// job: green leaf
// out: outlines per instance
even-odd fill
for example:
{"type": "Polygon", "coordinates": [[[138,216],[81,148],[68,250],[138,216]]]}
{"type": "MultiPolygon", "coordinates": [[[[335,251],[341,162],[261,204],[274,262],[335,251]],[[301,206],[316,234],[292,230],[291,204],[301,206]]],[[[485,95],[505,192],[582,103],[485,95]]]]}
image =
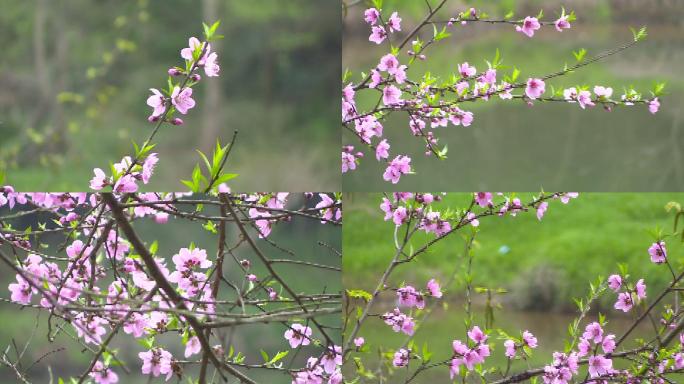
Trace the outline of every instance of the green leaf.
{"type": "Polygon", "coordinates": [[[438,33],[438,31],[435,25],[433,23],[433,38],[435,42],[438,41],[442,40],[450,36],[451,36],[451,34],[447,32],[446,26],[444,26],[438,33]]]}
{"type": "Polygon", "coordinates": [[[520,74],[520,70],[516,67],[515,66],[511,75],[511,82],[515,82],[519,76],[520,74]]]}
{"type": "Polygon", "coordinates": [[[181,183],[188,187],[190,191],[194,191],[195,188],[193,183],[191,181],[187,180],[181,180],[181,183]]]}
{"type": "Polygon", "coordinates": [[[215,184],[221,184],[233,179],[240,175],[231,173],[229,174],[223,174],[219,176],[216,180],[215,184]]]}
{"type": "Polygon", "coordinates": [[[583,60],[586,55],[587,51],[585,48],[582,48],[578,51],[574,51],[572,52],[577,62],[579,62],[583,61],[583,60]]]}
{"type": "Polygon", "coordinates": [[[280,351],[266,364],[271,365],[272,365],[282,359],[288,355],[289,351],[280,351]]]}
{"type": "Polygon", "coordinates": [[[158,250],[158,241],[155,240],[150,246],[149,251],[152,255],[156,254],[158,250]]]}
{"type": "Polygon", "coordinates": [[[427,341],[426,343],[425,341],[422,347],[422,352],[423,362],[425,363],[429,362],[432,356],[432,351],[431,353],[428,349],[427,341]]]}
{"type": "Polygon", "coordinates": [[[642,26],[637,32],[634,28],[630,27],[631,33],[632,31],[634,41],[637,42],[642,40],[646,38],[647,34],[647,31],[646,26],[642,26]]]}
{"type": "Polygon", "coordinates": [[[654,83],[653,92],[654,96],[658,96],[663,95],[666,84],[665,82],[654,83]]]}
{"type": "Polygon", "coordinates": [[[347,290],[347,295],[352,298],[357,298],[362,299],[368,302],[372,299],[372,294],[364,290],[360,289],[353,289],[351,290],[347,290]]]}
{"type": "Polygon", "coordinates": [[[197,163],[194,169],[193,168],[192,178],[193,184],[195,188],[192,192],[199,192],[199,188],[200,182],[203,177],[201,170],[198,164],[197,163]]]}
{"type": "Polygon", "coordinates": [[[155,340],[153,336],[151,336],[147,338],[137,339],[137,342],[142,346],[148,350],[152,348],[154,345],[154,340],[155,340]]]}
{"type": "Polygon", "coordinates": [[[105,350],[102,354],[105,366],[109,366],[113,356],[112,354],[105,350]]]}
{"type": "Polygon", "coordinates": [[[346,68],[343,74],[342,79],[342,83],[347,83],[352,76],[352,72],[347,68],[346,68]]]}
{"type": "Polygon", "coordinates": [[[438,151],[438,155],[439,159],[445,159],[447,158],[446,154],[447,156],[448,149],[448,145],[445,145],[444,148],[438,151]]]}
{"type": "Polygon", "coordinates": [[[197,152],[204,161],[208,172],[211,174],[212,172],[212,167],[208,159],[204,153],[198,149],[197,148],[197,152]]]}
{"type": "Polygon", "coordinates": [[[269,357],[267,353],[265,351],[261,350],[260,351],[261,355],[263,358],[264,362],[268,362],[269,361],[269,357]]]}
{"type": "Polygon", "coordinates": [[[494,69],[498,68],[501,63],[501,58],[500,51],[497,47],[496,51],[495,56],[492,62],[492,68],[494,69]]]}
{"type": "Polygon", "coordinates": [[[207,223],[203,225],[203,228],[210,232],[214,234],[217,234],[218,232],[216,228],[216,224],[212,221],[207,221],[207,223]]]}

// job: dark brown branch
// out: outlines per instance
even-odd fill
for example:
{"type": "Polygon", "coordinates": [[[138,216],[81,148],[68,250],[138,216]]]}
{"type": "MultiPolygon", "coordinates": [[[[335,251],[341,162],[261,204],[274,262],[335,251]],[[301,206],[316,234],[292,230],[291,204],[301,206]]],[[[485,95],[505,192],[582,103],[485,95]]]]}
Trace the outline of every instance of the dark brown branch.
{"type": "MultiPolygon", "coordinates": [[[[143,260],[148,270],[149,275],[153,278],[159,287],[179,309],[188,310],[182,298],[169,283],[157,265],[152,255],[136,234],[129,222],[115,197],[109,193],[103,193],[102,197],[112,211],[112,213],[119,226],[131,243],[133,247],[143,260]]],[[[202,348],[205,352],[209,351],[209,358],[217,368],[222,368],[237,378],[243,383],[252,384],[257,384],[251,379],[238,370],[222,361],[217,358],[202,331],[202,327],[198,320],[193,316],[188,315],[184,316],[194,331],[200,342],[202,348]]]]}

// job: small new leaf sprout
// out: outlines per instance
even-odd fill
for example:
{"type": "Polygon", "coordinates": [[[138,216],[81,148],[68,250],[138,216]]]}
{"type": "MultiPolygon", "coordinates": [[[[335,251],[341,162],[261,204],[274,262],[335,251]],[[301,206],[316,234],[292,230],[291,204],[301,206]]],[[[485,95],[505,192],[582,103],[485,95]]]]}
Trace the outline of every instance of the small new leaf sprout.
{"type": "Polygon", "coordinates": [[[636,42],[644,40],[647,36],[647,30],[646,26],[642,26],[638,31],[631,27],[630,28],[631,31],[633,35],[633,40],[636,42]]]}

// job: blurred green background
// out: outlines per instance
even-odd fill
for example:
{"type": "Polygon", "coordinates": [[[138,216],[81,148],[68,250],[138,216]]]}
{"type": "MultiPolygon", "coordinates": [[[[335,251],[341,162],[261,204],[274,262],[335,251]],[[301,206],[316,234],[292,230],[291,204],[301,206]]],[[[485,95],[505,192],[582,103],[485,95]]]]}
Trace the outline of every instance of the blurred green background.
{"type": "MultiPolygon", "coordinates": [[[[571,52],[585,48],[589,57],[632,40],[629,27],[648,26],[648,38],[631,49],[565,76],[547,82],[547,94],[552,84],[556,89],[585,84],[611,86],[618,99],[624,88],[633,85],[647,97],[655,81],[666,81],[668,94],[661,98],[661,111],[653,116],[643,107],[617,108],[610,114],[599,108],[583,111],[576,105],[557,103],[537,104],[530,109],[521,101],[505,102],[471,103],[464,108],[473,111],[475,118],[471,127],[450,126],[433,130],[442,145],[449,144],[448,160],[442,161],[424,155],[424,143],[411,135],[405,113],[386,119],[384,131],[392,146],[390,155],[409,154],[417,174],[403,177],[399,184],[393,185],[382,180],[383,164],[375,161],[373,155],[366,156],[356,171],[345,174],[343,184],[345,191],[421,190],[428,188],[455,191],[490,190],[537,190],[542,186],[549,190],[619,191],[676,191],[684,187],[682,147],[684,143],[684,118],[681,106],[684,99],[684,71],[681,63],[684,58],[684,2],[668,0],[579,0],[575,1],[539,0],[472,1],[454,0],[447,3],[434,19],[445,20],[472,6],[487,11],[492,18],[500,18],[512,9],[516,18],[537,14],[543,8],[546,20],[556,20],[562,5],[576,13],[578,21],[560,34],[552,27],[540,29],[531,39],[515,31],[513,26],[472,23],[450,29],[452,36],[428,49],[426,62],[417,61],[409,71],[409,77],[416,77],[426,72],[445,77],[456,71],[457,64],[466,61],[482,70],[487,69],[485,59],[491,61],[499,47],[508,74],[514,65],[521,70],[520,79],[550,73],[576,62],[571,52]]],[[[343,68],[353,71],[352,81],[359,82],[360,72],[375,66],[387,49],[385,44],[378,46],[368,41],[369,27],[363,20],[363,3],[348,9],[343,25],[343,68]]],[[[424,1],[402,0],[385,0],[383,8],[388,13],[396,9],[403,19],[402,32],[394,36],[395,45],[427,14],[424,1]]],[[[345,130],[343,142],[360,148],[358,140],[345,130]]],[[[357,101],[364,111],[371,101],[357,92],[357,101]]],[[[432,28],[427,27],[421,36],[425,40],[431,36],[432,28]]],[[[401,53],[400,62],[407,62],[406,52],[401,53]]]]}
{"type": "MultiPolygon", "coordinates": [[[[654,297],[672,278],[666,266],[651,263],[647,249],[654,240],[650,232],[659,226],[665,234],[672,231],[673,213],[667,213],[664,207],[669,201],[684,202],[684,193],[584,193],[565,206],[558,200],[550,202],[548,210],[540,223],[533,213],[501,218],[496,216],[481,219],[473,254],[474,287],[503,288],[509,292],[494,296],[494,302],[502,307],[495,311],[495,325],[515,336],[527,328],[538,337],[540,346],[529,362],[534,366],[549,363],[552,352],[563,348],[567,327],[577,314],[573,298],[587,297],[590,283],[618,272],[617,262],[625,264],[633,280],[644,277],[649,297],[654,297]]],[[[426,340],[435,354],[434,361],[449,357],[451,340],[464,337],[464,275],[466,264],[463,258],[464,239],[457,234],[438,243],[414,262],[397,267],[388,285],[393,287],[405,282],[421,288],[432,277],[445,284],[455,272],[459,275],[452,285],[446,287],[445,307],[439,305],[422,328],[418,329],[415,339],[420,347],[426,340]]],[[[343,283],[346,289],[358,288],[372,291],[394,253],[394,223],[384,221],[379,206],[382,194],[349,193],[345,197],[345,224],[343,230],[343,283]]],[[[636,313],[625,314],[612,308],[617,296],[610,292],[592,308],[607,315],[609,332],[619,335],[629,326],[636,313]]],[[[404,337],[396,334],[379,319],[370,319],[360,334],[376,346],[378,342],[389,348],[399,346],[404,337]]],[[[684,247],[678,238],[667,238],[668,257],[676,271],[684,267],[684,247]]],[[[471,194],[449,194],[437,207],[466,208],[470,201],[471,194]]],[[[476,324],[484,325],[484,294],[475,294],[473,299],[476,324]]],[[[502,341],[494,338],[493,362],[505,368],[502,341]]],[[[447,368],[439,368],[424,376],[422,382],[445,380],[448,376],[447,368]]],[[[394,307],[394,296],[386,292],[374,313],[381,313],[394,307]]],[[[417,249],[434,235],[420,235],[414,238],[413,247],[417,249]]],[[[636,335],[650,336],[653,330],[645,322],[636,335]]],[[[531,199],[532,193],[517,194],[523,202],[531,199]]],[[[526,365],[518,361],[512,369],[524,369],[526,365]]],[[[462,233],[470,233],[472,228],[466,227],[462,233]]],[[[375,361],[371,353],[364,358],[375,361]]],[[[589,318],[596,318],[595,311],[589,318]]]]}
{"type": "Polygon", "coordinates": [[[22,190],[86,190],[94,167],[106,168],[132,152],[132,139],[140,144],[150,133],[153,126],[145,120],[152,110],[146,105],[149,89],[165,87],[168,68],[182,63],[179,52],[187,46],[189,36],[201,37],[202,22],[223,21],[218,31],[226,38],[212,43],[212,49],[219,52],[220,77],[204,80],[194,88],[197,107],[184,117],[184,126],[164,126],[158,136],[160,161],[156,175],[146,189],[152,191],[185,189],[178,179],[188,178],[198,158],[195,148],[208,152],[218,137],[227,143],[236,129],[240,137],[228,165],[228,172],[242,174],[230,184],[237,190],[339,190],[339,134],[335,127],[339,118],[340,30],[340,6],[335,0],[266,0],[255,2],[236,0],[135,0],[123,2],[111,0],[74,0],[69,2],[0,0],[0,43],[4,47],[0,65],[0,169],[9,173],[7,182],[22,190]]]}
{"type": "MultiPolygon", "coordinates": [[[[17,305],[0,301],[0,347],[3,351],[15,340],[21,350],[33,331],[38,317],[39,325],[22,363],[25,368],[47,352],[63,347],[64,351],[49,355],[30,370],[30,377],[37,383],[48,383],[48,370],[50,366],[54,378],[80,375],[90,361],[91,353],[84,352],[80,345],[64,334],[59,335],[54,343],[47,342],[47,314],[34,309],[20,309],[17,305]]],[[[340,226],[322,225],[319,221],[295,217],[291,223],[275,225],[269,239],[284,248],[296,252],[294,257],[273,247],[263,240],[257,240],[258,247],[270,258],[290,258],[341,267],[340,258],[318,242],[323,242],[339,250],[341,246],[341,230],[340,226]]],[[[148,245],[156,239],[159,243],[158,255],[163,256],[172,265],[171,258],[181,247],[188,247],[192,241],[197,247],[206,249],[208,255],[215,255],[217,237],[202,228],[201,224],[172,218],[166,225],[157,225],[150,219],[142,219],[133,224],[141,237],[148,245]]],[[[235,329],[232,338],[236,353],[240,351],[247,356],[245,363],[259,363],[263,361],[259,350],[264,350],[272,357],[279,351],[290,350],[289,346],[283,336],[286,329],[280,322],[241,326],[235,329]]],[[[341,277],[338,271],[313,269],[279,262],[275,267],[297,293],[337,293],[341,291],[341,277]],[[307,278],[300,278],[305,272],[307,278]]],[[[110,345],[119,349],[119,357],[126,362],[132,373],[127,376],[120,367],[114,367],[120,378],[120,383],[142,384],[148,382],[148,378],[140,374],[141,363],[137,354],[145,349],[131,336],[120,332],[110,345]]],[[[291,383],[291,376],[268,370],[251,370],[247,373],[259,383],[291,383]]],[[[168,334],[158,339],[158,343],[173,354],[178,359],[183,359],[184,346],[180,342],[180,335],[168,334]]],[[[252,272],[258,276],[267,276],[266,270],[248,246],[242,245],[235,254],[238,260],[247,259],[252,262],[252,272]]],[[[224,276],[229,280],[238,284],[245,279],[242,270],[228,257],[224,266],[224,276]]],[[[9,298],[8,284],[14,280],[14,275],[5,265],[0,270],[0,297],[9,298]]],[[[283,361],[295,360],[293,366],[304,366],[308,357],[317,351],[315,347],[304,347],[300,353],[288,355],[283,361]]],[[[38,218],[34,215],[12,221],[15,228],[23,228],[27,225],[35,225],[38,218]]],[[[340,315],[329,315],[320,318],[321,323],[332,327],[340,327],[340,315]]],[[[8,368],[1,366],[0,371],[0,382],[6,383],[15,382],[16,378],[8,368]]],[[[233,225],[227,225],[227,243],[233,245],[236,241],[239,232],[233,225]]],[[[63,241],[62,237],[54,236],[48,239],[50,246],[46,252],[56,252],[56,247],[63,241]]],[[[236,299],[230,289],[223,285],[219,299],[236,299]]],[[[198,367],[185,365],[183,371],[197,379],[198,367]]],[[[206,214],[219,215],[218,210],[205,205],[206,214]]],[[[290,203],[294,206],[301,203],[300,199],[291,196],[290,203]]],[[[339,337],[339,332],[335,328],[328,331],[331,337],[339,337]]],[[[12,347],[8,355],[13,360],[16,356],[12,347]]],[[[0,216],[9,213],[4,209],[0,209],[0,216]]],[[[67,329],[71,334],[74,328],[67,325],[67,329]]],[[[151,382],[164,382],[160,377],[151,382]]],[[[53,324],[62,323],[53,319],[53,324]]],[[[321,335],[314,330],[314,336],[321,335]]],[[[170,382],[178,381],[174,377],[170,382]]]]}

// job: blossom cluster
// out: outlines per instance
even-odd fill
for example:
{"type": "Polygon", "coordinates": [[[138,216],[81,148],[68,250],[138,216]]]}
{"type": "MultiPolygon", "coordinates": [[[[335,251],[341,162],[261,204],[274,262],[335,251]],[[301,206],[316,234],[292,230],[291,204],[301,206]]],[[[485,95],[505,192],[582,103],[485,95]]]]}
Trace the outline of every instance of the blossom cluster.
{"type": "MultiPolygon", "coordinates": [[[[390,275],[398,266],[417,262],[419,255],[430,251],[430,247],[467,226],[480,226],[483,218],[534,214],[541,221],[555,199],[565,204],[578,197],[576,192],[543,193],[526,202],[514,194],[478,192],[472,194],[470,202],[465,201],[465,209],[442,208],[443,194],[399,192],[382,196],[380,206],[385,221],[392,222],[397,230],[394,237],[396,254],[383,274],[374,293],[350,289],[349,298],[364,299],[364,307],[357,307],[357,321],[346,341],[347,350],[343,354],[344,363],[354,361],[358,381],[375,374],[381,381],[412,380],[431,368],[448,368],[451,380],[511,383],[537,380],[546,384],[567,384],[578,381],[594,384],[613,382],[637,383],[642,382],[666,383],[684,369],[684,337],[679,295],[682,272],[676,273],[664,239],[672,236],[659,230],[654,231],[655,240],[645,252],[653,263],[667,265],[672,275],[672,283],[650,303],[635,315],[631,326],[619,338],[609,330],[605,315],[599,312],[596,320],[593,305],[605,294],[615,293],[618,297],[613,309],[628,313],[639,303],[647,300],[647,288],[644,278],[630,278],[624,265],[619,265],[620,272],[591,284],[587,299],[576,299],[580,314],[570,325],[564,350],[553,352],[551,363],[535,369],[527,361],[540,342],[529,329],[521,330],[520,336],[512,336],[492,325],[494,316],[489,314],[497,304],[492,295],[505,292],[504,288],[474,286],[470,253],[479,229],[465,232],[467,262],[463,280],[466,286],[465,317],[467,339],[453,339],[451,357],[435,361],[434,353],[425,342],[421,349],[414,335],[433,308],[427,299],[443,297],[441,285],[432,278],[423,289],[403,282],[396,288],[391,288],[390,275]],[[377,350],[384,359],[373,372],[363,364],[374,364],[362,358],[370,350],[363,336],[363,322],[378,318],[402,336],[403,343],[395,349],[389,348],[384,337],[377,350]],[[476,325],[472,307],[473,293],[486,294],[485,327],[476,325]],[[385,291],[395,294],[396,308],[378,316],[372,313],[378,300],[385,291]],[[622,345],[642,321],[649,318],[655,332],[653,337],[633,336],[633,346],[622,345]],[[488,357],[499,352],[507,358],[507,368],[489,366],[488,357]],[[503,342],[502,350],[493,350],[488,335],[497,331],[503,342]],[[423,233],[436,234],[425,241],[422,245],[412,236],[423,233]],[[518,359],[527,363],[527,369],[515,373],[518,359]],[[663,302],[668,293],[675,301],[674,305],[663,302]],[[680,342],[675,345],[668,345],[678,337],[680,342]],[[403,225],[406,230],[397,231],[403,225]]],[[[667,209],[676,209],[677,219],[683,211],[677,203],[669,203],[667,209]]],[[[460,273],[456,272],[455,279],[460,279],[460,273]]]]}
{"type": "Polygon", "coordinates": [[[134,193],[138,191],[138,181],[142,181],[144,184],[148,184],[153,173],[155,167],[159,160],[157,153],[150,153],[142,163],[138,164],[139,159],[135,161],[129,156],[125,156],[119,163],[115,163],[112,167],[115,173],[115,176],[108,177],[102,169],[98,168],[94,169],[94,176],[90,181],[90,187],[92,190],[99,191],[110,185],[114,193],[134,193]]]}
{"type": "MultiPolygon", "coordinates": [[[[279,192],[274,194],[254,194],[246,196],[245,201],[255,205],[248,212],[250,218],[255,219],[255,223],[258,229],[258,237],[263,238],[269,236],[274,225],[280,221],[289,220],[290,217],[277,214],[278,211],[285,209],[290,192],[279,192]]],[[[321,215],[321,223],[341,223],[342,216],[341,201],[339,196],[331,196],[325,193],[318,193],[320,200],[314,208],[319,211],[321,215]]],[[[312,198],[315,194],[307,192],[306,196],[312,198]]]]}
{"type": "Polygon", "coordinates": [[[538,347],[537,339],[530,331],[526,330],[522,334],[521,341],[517,342],[516,340],[512,339],[508,339],[504,342],[505,352],[506,357],[510,359],[514,359],[518,351],[527,347],[533,349],[538,347]]]}
{"type": "MultiPolygon", "coordinates": [[[[211,46],[208,41],[202,42],[195,37],[191,37],[188,42],[188,47],[181,50],[180,55],[184,62],[184,68],[174,67],[168,70],[168,79],[169,89],[161,89],[151,88],[152,95],[148,97],[146,102],[153,110],[147,121],[160,124],[166,122],[176,125],[180,125],[184,123],[182,119],[174,116],[175,110],[184,115],[197,105],[193,97],[193,86],[200,82],[201,77],[196,71],[202,67],[207,77],[217,77],[220,70],[217,53],[211,51],[211,46]],[[181,77],[180,82],[173,79],[177,77],[181,77]]],[[[148,183],[159,160],[157,153],[149,153],[153,146],[151,140],[157,132],[156,128],[146,141],[142,149],[136,148],[136,153],[134,157],[126,156],[120,162],[112,165],[112,175],[108,177],[105,171],[100,168],[93,168],[94,176],[90,181],[90,189],[100,191],[107,187],[111,187],[114,193],[134,193],[138,191],[138,182],[148,183]]],[[[222,185],[222,189],[226,190],[228,186],[222,185]]]]}
{"type": "Polygon", "coordinates": [[[162,92],[155,88],[151,88],[152,95],[147,98],[147,105],[153,108],[152,114],[147,118],[151,122],[156,122],[163,118],[175,125],[180,125],[184,122],[179,118],[172,118],[172,112],[166,113],[168,108],[171,106],[180,113],[186,115],[190,109],[194,108],[196,103],[192,97],[193,89],[191,87],[201,80],[201,76],[194,71],[201,66],[208,77],[218,77],[220,68],[217,62],[218,57],[216,52],[211,52],[211,45],[207,42],[201,42],[195,37],[190,37],[188,41],[188,47],[181,50],[180,55],[185,61],[185,69],[178,67],[169,68],[168,73],[170,77],[185,76],[186,80],[179,84],[174,84],[167,97],[162,92]]]}
{"type": "MultiPolygon", "coordinates": [[[[341,384],[343,379],[341,371],[342,360],[341,347],[337,345],[333,345],[326,348],[321,357],[309,357],[307,361],[306,368],[296,373],[292,383],[295,384],[320,384],[324,383],[331,384],[341,384]]],[[[285,338],[293,349],[310,344],[312,339],[312,328],[298,323],[293,323],[284,335],[285,338]]]]}
{"type": "Polygon", "coordinates": [[[507,196],[503,193],[477,192],[473,194],[473,205],[467,210],[458,215],[448,211],[441,211],[433,204],[443,200],[440,194],[396,192],[391,195],[393,200],[383,196],[380,208],[384,214],[384,221],[391,221],[397,226],[403,225],[417,218],[418,228],[426,233],[432,233],[440,237],[452,232],[455,228],[467,224],[477,228],[480,224],[479,218],[483,215],[496,215],[500,217],[508,215],[514,217],[520,212],[525,211],[531,208],[535,209],[537,218],[541,221],[549,206],[548,200],[559,200],[564,204],[577,197],[579,193],[573,192],[551,194],[547,198],[536,201],[527,206],[522,203],[519,197],[507,196]],[[478,213],[473,209],[475,204],[484,210],[478,213]],[[495,194],[501,201],[494,202],[495,194]]]}
{"type": "Polygon", "coordinates": [[[459,374],[461,365],[464,365],[468,371],[473,370],[475,365],[484,363],[485,359],[490,356],[490,347],[486,342],[488,337],[478,326],[474,326],[467,332],[468,338],[465,343],[459,340],[452,341],[453,356],[450,362],[450,378],[452,379],[459,374]]]}
{"type": "MultiPolygon", "coordinates": [[[[517,32],[530,38],[545,25],[552,26],[559,32],[570,29],[576,15],[563,9],[555,21],[541,21],[539,17],[528,16],[520,20],[492,20],[474,7],[449,19],[441,33],[436,27],[440,22],[431,21],[432,14],[399,44],[390,44],[391,50],[381,56],[377,64],[358,81],[349,81],[351,75],[345,76],[342,92],[342,125],[358,139],[362,145],[374,154],[377,161],[387,164],[382,179],[396,185],[404,175],[413,173],[411,157],[405,153],[390,154],[391,144],[384,135],[385,120],[394,112],[405,112],[408,116],[409,133],[424,143],[426,156],[435,156],[441,159],[446,158],[447,146],[440,146],[435,130],[450,125],[468,127],[475,122],[474,112],[464,109],[465,102],[493,100],[494,96],[503,101],[519,99],[531,106],[537,101],[562,101],[577,104],[583,109],[601,104],[608,112],[616,106],[631,106],[637,104],[647,104],[649,112],[653,114],[659,110],[662,86],[656,87],[648,99],[632,88],[626,89],[619,99],[613,98],[613,88],[603,85],[593,85],[593,96],[589,86],[583,85],[547,92],[547,80],[564,75],[583,66],[584,54],[578,56],[578,63],[559,72],[544,76],[529,76],[526,81],[519,82],[520,71],[516,69],[510,73],[503,73],[499,55],[493,62],[487,61],[487,68],[481,71],[466,61],[456,63],[452,77],[442,80],[427,72],[422,77],[408,78],[408,70],[416,59],[427,60],[426,49],[449,36],[448,29],[471,22],[496,22],[512,24],[517,32]],[[356,102],[358,92],[378,93],[378,102],[365,112],[356,102]],[[434,37],[426,41],[416,37],[420,29],[430,25],[435,25],[434,37]],[[404,45],[409,45],[409,49],[403,51],[404,45]]],[[[390,40],[394,33],[401,30],[401,18],[396,10],[387,17],[383,15],[383,10],[374,7],[364,10],[364,19],[370,28],[369,41],[379,45],[390,40]]],[[[353,145],[343,145],[342,150],[342,174],[355,170],[363,157],[363,151],[355,151],[353,145]]],[[[642,38],[635,34],[635,42],[642,38]]],[[[597,60],[606,56],[599,55],[597,60]]]]}
{"type": "MultiPolygon", "coordinates": [[[[213,321],[220,319],[214,281],[209,281],[217,265],[206,250],[194,244],[179,249],[167,259],[156,251],[156,245],[150,248],[153,261],[161,276],[154,276],[130,240],[115,226],[106,223],[111,213],[101,195],[84,193],[18,193],[10,186],[0,187],[0,207],[19,210],[36,209],[56,218],[49,227],[42,226],[32,231],[19,231],[7,226],[0,230],[0,243],[14,247],[17,254],[15,281],[8,285],[11,301],[22,306],[36,306],[68,320],[80,340],[86,344],[106,348],[106,336],[120,327],[123,333],[144,341],[147,349],[138,353],[143,374],[155,377],[164,375],[167,381],[174,375],[182,376],[182,362],[156,340],[155,336],[179,330],[183,338],[185,359],[201,354],[200,336],[183,315],[178,314],[179,306],[159,291],[159,278],[169,282],[180,297],[184,311],[191,311],[198,321],[213,321]],[[39,251],[41,243],[36,237],[45,233],[74,231],[74,237],[66,237],[64,255],[52,256],[39,251]],[[109,278],[109,270],[116,272],[113,280],[109,278]],[[88,306],[96,310],[80,310],[81,306],[88,306]]],[[[282,193],[227,194],[228,199],[241,208],[261,237],[269,236],[275,223],[286,223],[299,214],[324,224],[337,223],[341,220],[341,203],[337,195],[305,193],[303,197],[305,208],[294,209],[288,201],[292,194],[282,193]],[[268,216],[247,213],[253,210],[260,211],[268,216]]],[[[131,221],[148,218],[155,224],[166,224],[172,217],[181,219],[187,215],[181,208],[187,193],[143,193],[117,197],[128,206],[124,215],[131,221]]],[[[317,362],[293,373],[293,383],[319,383],[323,381],[302,381],[301,377],[306,371],[312,377],[325,378],[331,384],[341,383],[341,347],[332,345],[319,354],[311,353],[317,362]]],[[[271,303],[278,305],[283,287],[269,281],[270,275],[258,276],[248,258],[237,263],[250,287],[246,293],[263,308],[271,303]]],[[[106,359],[94,361],[88,375],[98,384],[117,383],[119,378],[111,362],[111,353],[106,359]]],[[[292,348],[311,344],[311,328],[296,323],[284,334],[292,348]]],[[[201,209],[193,215],[201,218],[201,209]]]]}
{"type": "Polygon", "coordinates": [[[632,288],[627,284],[626,279],[616,273],[608,277],[608,287],[616,293],[618,294],[617,300],[614,305],[615,309],[625,312],[629,312],[637,303],[646,298],[646,286],[643,279],[639,279],[632,288]]]}

